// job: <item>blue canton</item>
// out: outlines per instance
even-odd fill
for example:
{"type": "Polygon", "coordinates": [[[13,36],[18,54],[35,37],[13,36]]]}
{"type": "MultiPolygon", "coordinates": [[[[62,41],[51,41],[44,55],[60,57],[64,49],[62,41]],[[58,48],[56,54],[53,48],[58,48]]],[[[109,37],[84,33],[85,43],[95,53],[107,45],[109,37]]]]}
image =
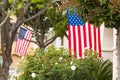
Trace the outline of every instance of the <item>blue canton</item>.
{"type": "Polygon", "coordinates": [[[68,17],[68,24],[74,26],[81,26],[85,24],[86,23],[82,20],[81,16],[80,18],[77,14],[69,14],[67,15],[68,17]]]}
{"type": "Polygon", "coordinates": [[[19,39],[24,39],[25,33],[26,35],[27,30],[21,27],[20,28],[19,39]]]}

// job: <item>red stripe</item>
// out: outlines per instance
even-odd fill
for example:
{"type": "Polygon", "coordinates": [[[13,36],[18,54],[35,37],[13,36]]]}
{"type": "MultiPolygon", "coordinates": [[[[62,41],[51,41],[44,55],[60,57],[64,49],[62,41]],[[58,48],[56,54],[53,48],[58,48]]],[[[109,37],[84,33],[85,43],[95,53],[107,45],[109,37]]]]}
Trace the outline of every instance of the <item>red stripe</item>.
{"type": "MultiPolygon", "coordinates": [[[[24,55],[23,53],[24,57],[27,52],[27,50],[29,46],[30,42],[26,41],[25,49],[24,50],[24,55]]],[[[31,36],[32,32],[31,34],[30,30],[26,36],[28,37],[25,37],[29,40],[33,39],[32,38],[32,34],[31,36]]]]}
{"type": "Polygon", "coordinates": [[[99,57],[101,58],[102,57],[101,50],[101,44],[100,31],[100,26],[98,29],[98,47],[99,51],[98,49],[99,53],[99,57]]]}
{"type": "Polygon", "coordinates": [[[71,54],[72,56],[71,51],[71,34],[70,25],[68,25],[68,41],[69,45],[68,43],[69,49],[70,56],[71,54]]]}
{"type": "Polygon", "coordinates": [[[79,47],[79,56],[82,57],[82,48],[81,35],[81,29],[80,31],[81,26],[78,26],[78,35],[79,47]]]}
{"type": "Polygon", "coordinates": [[[21,56],[25,56],[26,53],[29,46],[30,42],[28,41],[27,40],[31,40],[32,39],[32,32],[31,31],[28,31],[26,32],[25,37],[24,37],[25,39],[20,39],[18,38],[16,42],[15,52],[20,53],[21,56]],[[25,39],[27,39],[26,41],[25,39]]]}
{"type": "Polygon", "coordinates": [[[86,34],[86,26],[84,24],[83,28],[83,32],[84,42],[84,47],[87,47],[87,43],[86,34]]]}
{"type": "Polygon", "coordinates": [[[88,29],[89,41],[89,47],[91,50],[92,46],[92,40],[91,29],[91,25],[88,21],[88,29]]]}
{"type": "MultiPolygon", "coordinates": [[[[23,56],[26,54],[28,45],[30,43],[28,41],[24,40],[23,48],[22,53],[23,56]]],[[[30,36],[29,32],[26,32],[25,39],[29,39],[27,40],[31,39],[29,38],[30,36]]]]}
{"type": "Polygon", "coordinates": [[[23,39],[19,41],[22,41],[20,42],[21,46],[20,47],[20,51],[21,55],[25,53],[23,53],[24,50],[25,40],[23,39]]]}
{"type": "Polygon", "coordinates": [[[22,51],[21,54],[23,57],[26,53],[25,54],[26,48],[28,42],[27,42],[25,39],[22,47],[24,47],[21,49],[24,49],[20,51],[22,51]]]}
{"type": "Polygon", "coordinates": [[[74,44],[73,43],[74,50],[74,57],[77,58],[76,48],[77,50],[76,45],[76,35],[75,26],[71,27],[73,28],[73,36],[74,42],[73,40],[74,44]]]}
{"type": "Polygon", "coordinates": [[[96,41],[96,27],[94,25],[94,50],[96,51],[97,50],[97,46],[95,45],[97,44],[96,41]]]}
{"type": "Polygon", "coordinates": [[[94,51],[98,51],[99,53],[99,57],[101,58],[102,57],[101,50],[101,40],[100,33],[101,35],[100,30],[100,28],[95,28],[97,27],[93,26],[89,23],[88,22],[87,26],[86,25],[82,26],[68,26],[68,39],[69,43],[68,47],[69,45],[69,50],[73,49],[75,59],[76,57],[77,59],[77,50],[79,50],[78,53],[79,53],[79,57],[83,57],[82,52],[84,52],[83,47],[86,48],[84,47],[89,47],[91,48],[89,49],[94,48],[94,51]],[[88,35],[89,40],[88,42],[89,46],[87,46],[87,37],[88,35]],[[87,33],[86,29],[87,31],[87,28],[86,27],[88,27],[88,34],[87,33]],[[94,39],[93,40],[95,41],[92,41],[92,36],[94,39]],[[77,32],[79,33],[76,33],[77,32]],[[81,33],[82,32],[84,33],[81,33]],[[76,40],[77,39],[79,40],[76,40]],[[72,41],[74,42],[71,42],[72,41]]]}

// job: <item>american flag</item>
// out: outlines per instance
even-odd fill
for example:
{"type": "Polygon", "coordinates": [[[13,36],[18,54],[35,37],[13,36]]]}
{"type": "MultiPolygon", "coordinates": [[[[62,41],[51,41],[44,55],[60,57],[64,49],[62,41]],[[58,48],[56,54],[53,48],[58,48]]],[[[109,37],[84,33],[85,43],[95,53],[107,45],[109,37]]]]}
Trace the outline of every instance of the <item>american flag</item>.
{"type": "Polygon", "coordinates": [[[28,30],[27,30],[24,28],[20,27],[19,35],[16,42],[15,52],[19,53],[19,55],[24,56],[25,56],[26,53],[29,45],[30,43],[30,41],[27,41],[32,39],[32,32],[28,30]]]}
{"type": "Polygon", "coordinates": [[[79,18],[78,16],[75,12],[75,14],[67,14],[68,18],[68,45],[70,52],[71,55],[74,55],[75,58],[81,58],[85,57],[85,53],[84,55],[85,52],[84,52],[86,48],[97,52],[100,53],[97,55],[101,58],[102,57],[101,48],[101,29],[99,26],[98,28],[94,26],[88,22],[85,23],[80,16],[79,18]]]}

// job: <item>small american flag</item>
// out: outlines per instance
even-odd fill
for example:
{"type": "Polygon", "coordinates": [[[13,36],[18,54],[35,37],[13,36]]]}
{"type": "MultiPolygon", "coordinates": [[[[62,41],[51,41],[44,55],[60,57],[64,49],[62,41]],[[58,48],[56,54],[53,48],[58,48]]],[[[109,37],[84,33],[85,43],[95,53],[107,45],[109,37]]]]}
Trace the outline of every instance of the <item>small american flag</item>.
{"type": "Polygon", "coordinates": [[[30,41],[27,41],[32,39],[32,32],[21,27],[20,28],[19,35],[16,42],[15,52],[19,53],[21,56],[25,56],[26,53],[29,45],[30,43],[30,41]]]}
{"type": "Polygon", "coordinates": [[[67,14],[68,18],[68,45],[70,52],[71,55],[74,55],[75,58],[81,58],[85,56],[84,52],[85,48],[93,50],[99,53],[98,55],[101,59],[102,55],[101,50],[101,31],[100,27],[97,28],[88,22],[84,23],[81,17],[78,17],[78,15],[74,13],[75,14],[67,14]]]}

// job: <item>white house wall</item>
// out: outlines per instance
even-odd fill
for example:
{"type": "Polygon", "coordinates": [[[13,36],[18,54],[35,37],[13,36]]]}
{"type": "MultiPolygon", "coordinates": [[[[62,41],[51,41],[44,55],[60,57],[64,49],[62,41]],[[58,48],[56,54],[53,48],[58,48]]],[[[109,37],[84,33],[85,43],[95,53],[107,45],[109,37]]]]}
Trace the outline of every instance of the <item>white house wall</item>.
{"type": "Polygon", "coordinates": [[[111,59],[109,60],[113,61],[113,53],[112,55],[113,51],[113,29],[109,28],[104,28],[103,40],[102,41],[102,46],[103,58],[106,59],[111,59]]]}

